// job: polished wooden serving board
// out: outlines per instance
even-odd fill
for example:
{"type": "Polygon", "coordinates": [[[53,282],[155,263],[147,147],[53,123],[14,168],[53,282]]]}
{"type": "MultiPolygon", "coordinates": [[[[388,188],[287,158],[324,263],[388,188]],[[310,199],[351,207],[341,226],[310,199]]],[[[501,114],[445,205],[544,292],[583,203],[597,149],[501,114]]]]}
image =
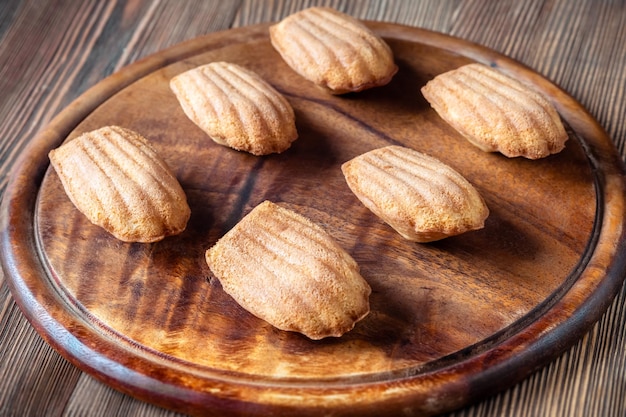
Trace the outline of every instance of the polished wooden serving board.
{"type": "Polygon", "coordinates": [[[515,383],[565,350],[600,317],[620,287],[624,273],[624,174],[621,160],[605,132],[575,100],[527,67],[481,46],[424,30],[377,22],[367,22],[392,48],[400,70],[388,86],[337,98],[315,87],[290,70],[270,45],[267,24],[212,34],[178,45],[130,66],[103,81],[75,101],[32,141],[7,188],[2,209],[2,263],[15,299],[38,332],[75,365],[116,388],[147,401],[192,414],[239,415],[283,414],[306,415],[357,415],[430,414],[454,409],[515,383]],[[295,210],[323,226],[354,257],[372,288],[370,315],[343,337],[312,341],[301,335],[278,330],[240,308],[223,290],[204,262],[204,252],[251,209],[265,199],[295,210]],[[192,213],[186,232],[153,244],[124,244],[88,222],[72,205],[48,161],[47,152],[80,133],[113,124],[133,129],[148,138],[175,173],[187,195],[192,213]],[[353,156],[390,144],[400,144],[433,155],[462,173],[483,195],[491,212],[484,229],[430,244],[407,242],[360,204],[348,188],[338,167],[353,156]],[[535,162],[480,152],[444,123],[423,99],[419,89],[435,75],[473,61],[484,62],[531,85],[555,103],[571,135],[563,152],[535,162]],[[283,154],[257,157],[217,145],[185,117],[167,83],[174,74],[211,61],[230,61],[256,71],[285,95],[295,109],[299,139],[283,154]]]}

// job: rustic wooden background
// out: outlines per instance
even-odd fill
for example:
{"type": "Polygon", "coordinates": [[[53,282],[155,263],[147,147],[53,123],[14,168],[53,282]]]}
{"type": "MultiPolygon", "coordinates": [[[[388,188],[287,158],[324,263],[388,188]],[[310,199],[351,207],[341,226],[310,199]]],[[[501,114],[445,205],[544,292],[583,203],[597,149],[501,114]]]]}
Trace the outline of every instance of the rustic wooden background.
{"type": "MultiPolygon", "coordinates": [[[[607,131],[621,154],[626,155],[626,0],[401,0],[253,1],[189,0],[0,0],[0,192],[4,190],[11,168],[29,140],[60,111],[89,87],[126,65],[164,48],[206,33],[263,22],[278,20],[300,9],[314,5],[328,5],[362,19],[389,21],[438,31],[479,43],[515,58],[558,84],[582,103],[607,131]]],[[[586,336],[560,357],[516,386],[484,401],[450,414],[454,416],[626,416],[626,290],[624,286],[608,311],[586,336]]],[[[78,370],[45,344],[20,313],[0,273],[0,416],[172,416],[176,414],[121,394],[78,370]]]]}

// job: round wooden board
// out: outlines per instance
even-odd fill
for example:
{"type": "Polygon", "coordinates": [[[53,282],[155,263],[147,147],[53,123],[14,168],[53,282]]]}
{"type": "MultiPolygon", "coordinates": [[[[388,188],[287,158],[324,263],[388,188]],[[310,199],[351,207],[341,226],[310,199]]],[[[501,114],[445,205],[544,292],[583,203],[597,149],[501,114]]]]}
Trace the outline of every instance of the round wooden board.
{"type": "Polygon", "coordinates": [[[2,206],[2,263],[12,292],[21,309],[43,337],[75,365],[116,388],[147,401],[191,414],[228,415],[356,415],[431,414],[451,410],[511,385],[554,358],[575,341],[602,315],[620,287],[624,272],[624,174],[621,160],[605,132],[575,100],[534,72],[516,62],[476,44],[419,29],[377,22],[366,22],[392,47],[400,70],[389,85],[348,96],[330,96],[292,72],[270,46],[267,24],[208,35],[173,47],[126,68],[103,81],[75,101],[35,138],[14,172],[2,206]],[[323,226],[354,257],[372,288],[370,315],[343,337],[312,341],[299,334],[279,331],[244,310],[225,294],[205,263],[204,251],[262,200],[270,200],[297,211],[323,226]],[[124,244],[88,222],[71,204],[48,161],[47,152],[81,133],[115,123],[146,135],[176,174],[188,197],[192,213],[186,232],[154,244],[124,244]],[[483,195],[491,212],[484,229],[430,244],[408,242],[364,208],[348,188],[338,167],[353,156],[390,144],[400,144],[433,155],[461,172],[483,195]],[[565,151],[541,160],[509,159],[477,150],[442,121],[422,97],[419,89],[435,75],[473,61],[486,63],[533,86],[553,102],[567,124],[570,136],[565,151]],[[257,157],[216,145],[184,115],[167,83],[174,74],[211,61],[231,61],[258,72],[288,98],[295,109],[299,139],[283,154],[257,157]]]}

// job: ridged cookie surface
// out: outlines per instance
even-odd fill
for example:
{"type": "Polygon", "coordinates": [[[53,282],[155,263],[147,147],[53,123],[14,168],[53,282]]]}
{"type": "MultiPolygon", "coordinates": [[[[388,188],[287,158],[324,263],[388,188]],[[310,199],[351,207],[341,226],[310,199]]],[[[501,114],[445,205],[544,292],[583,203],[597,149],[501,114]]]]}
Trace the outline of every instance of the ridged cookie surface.
{"type": "Polygon", "coordinates": [[[117,126],[108,126],[81,135],[49,153],[51,164],[57,173],[70,200],[91,222],[103,228],[120,240],[128,242],[154,242],[183,231],[190,216],[190,211],[184,191],[170,169],[144,137],[133,131],[117,126]]]}
{"type": "Polygon", "coordinates": [[[391,49],[381,38],[356,19],[330,8],[314,7],[292,14],[270,28],[270,36],[272,44],[288,65],[300,75],[334,94],[340,94],[359,91],[387,84],[397,71],[391,49]]]}
{"type": "Polygon", "coordinates": [[[214,62],[187,71],[171,78],[170,85],[187,117],[198,126],[217,143],[238,150],[248,152],[255,155],[265,155],[284,152],[298,136],[295,123],[295,114],[289,102],[275,89],[257,74],[238,65],[224,62],[214,62]]]}
{"type": "Polygon", "coordinates": [[[279,329],[299,332],[314,340],[332,336],[339,337],[353,328],[355,324],[369,313],[369,303],[370,287],[360,274],[358,264],[321,227],[299,214],[270,202],[266,201],[256,207],[206,252],[206,260],[211,270],[219,280],[224,290],[229,294],[245,309],[279,329]]]}
{"type": "Polygon", "coordinates": [[[560,152],[564,147],[568,137],[557,111],[544,97],[518,81],[482,64],[469,64],[437,76],[426,84],[422,89],[423,95],[440,116],[474,145],[487,152],[500,152],[508,157],[525,157],[529,159],[538,159],[560,152]]]}
{"type": "Polygon", "coordinates": [[[367,152],[343,164],[342,169],[348,185],[363,204],[392,227],[406,239],[419,242],[428,242],[482,228],[489,213],[488,209],[478,191],[461,174],[437,159],[408,148],[397,146],[389,146],[367,152]]]}

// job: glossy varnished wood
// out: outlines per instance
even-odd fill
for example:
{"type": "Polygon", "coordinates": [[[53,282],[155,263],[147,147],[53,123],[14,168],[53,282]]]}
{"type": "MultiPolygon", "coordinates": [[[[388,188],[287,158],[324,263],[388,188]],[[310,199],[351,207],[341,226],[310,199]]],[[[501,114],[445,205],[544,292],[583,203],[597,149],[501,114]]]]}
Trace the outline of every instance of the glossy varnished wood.
{"type": "Polygon", "coordinates": [[[510,385],[563,351],[597,320],[619,288],[623,271],[623,175],[620,159],[606,134],[577,102],[532,71],[496,53],[464,41],[413,28],[370,22],[370,26],[389,41],[401,69],[389,86],[345,97],[332,97],[298,78],[282,61],[269,44],[266,25],[213,34],[159,53],[102,81],[65,110],[31,144],[5,197],[3,259],[16,299],[44,338],[74,363],[117,388],[143,399],[183,411],[246,414],[275,411],[311,414],[326,410],[360,414],[407,410],[422,414],[453,409],[510,385]],[[277,331],[239,308],[222,290],[204,263],[203,252],[248,211],[265,198],[279,202],[322,224],[354,256],[373,289],[371,315],[343,338],[312,342],[299,335],[277,331]],[[113,123],[132,128],[149,138],[174,170],[188,196],[193,215],[186,233],[151,245],[121,243],[89,223],[71,206],[55,174],[48,169],[47,151],[82,132],[113,123]],[[349,191],[338,168],[341,163],[365,151],[389,144],[402,144],[435,155],[464,174],[483,194],[492,212],[484,230],[426,245],[405,242],[366,210],[349,191]],[[434,75],[476,59],[534,85],[553,101],[571,130],[566,150],[542,161],[510,159],[476,150],[441,121],[422,98],[418,89],[434,75]],[[300,139],[284,154],[259,158],[215,145],[185,117],[166,84],[172,76],[193,66],[216,60],[229,60],[257,71],[286,96],[295,108],[300,139]]]}

